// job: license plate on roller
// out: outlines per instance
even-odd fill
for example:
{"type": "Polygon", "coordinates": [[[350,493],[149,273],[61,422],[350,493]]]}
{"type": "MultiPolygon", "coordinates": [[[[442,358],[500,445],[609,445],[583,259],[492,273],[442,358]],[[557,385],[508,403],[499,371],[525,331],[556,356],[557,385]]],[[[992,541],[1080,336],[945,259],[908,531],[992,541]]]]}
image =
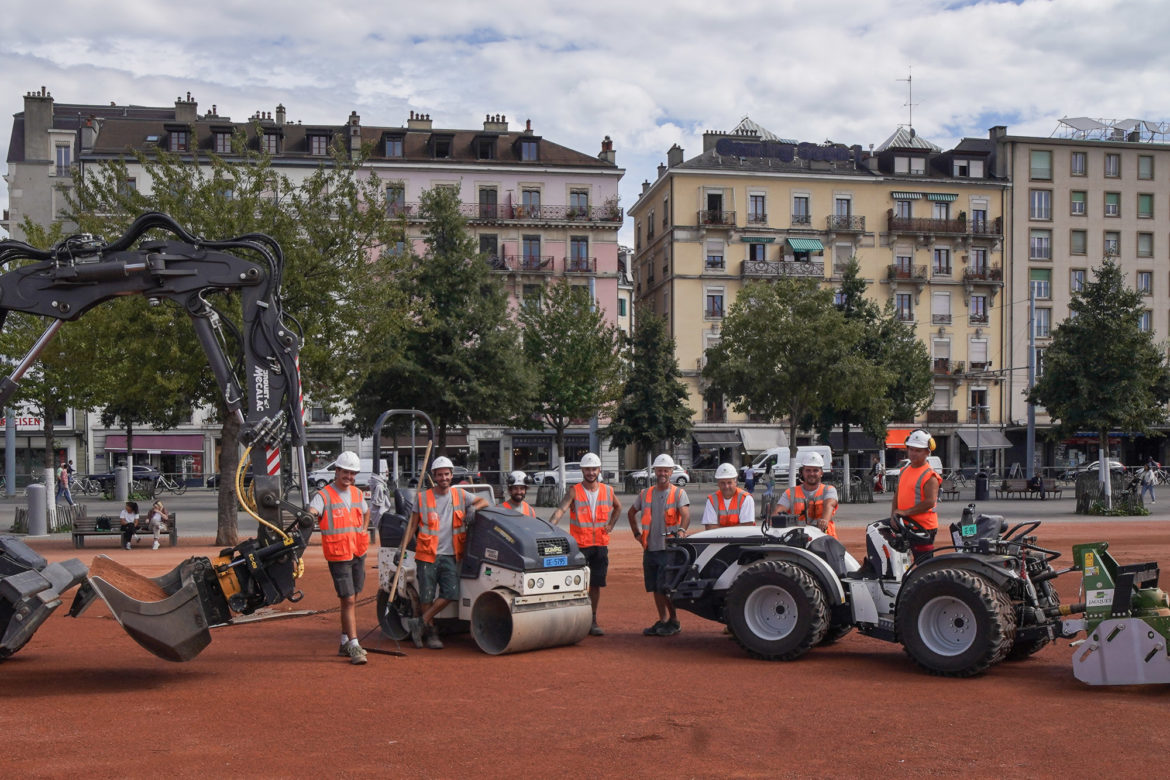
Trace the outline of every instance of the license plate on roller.
{"type": "Polygon", "coordinates": [[[543,560],[544,567],[549,567],[566,566],[568,561],[567,556],[556,556],[552,557],[545,557],[543,560]]]}

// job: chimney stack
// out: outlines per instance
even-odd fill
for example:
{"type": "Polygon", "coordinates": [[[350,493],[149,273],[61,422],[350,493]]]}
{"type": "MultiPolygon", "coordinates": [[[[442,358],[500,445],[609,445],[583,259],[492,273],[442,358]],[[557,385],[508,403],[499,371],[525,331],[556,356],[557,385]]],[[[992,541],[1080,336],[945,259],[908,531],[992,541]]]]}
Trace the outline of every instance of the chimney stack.
{"type": "Polygon", "coordinates": [[[278,126],[284,126],[286,119],[286,110],[282,103],[276,106],[276,114],[275,121],[278,126]]]}
{"type": "Polygon", "coordinates": [[[606,134],[601,143],[601,150],[598,156],[601,160],[612,164],[616,164],[616,153],[613,148],[613,143],[611,137],[606,134]]]}
{"type": "Polygon", "coordinates": [[[197,103],[192,97],[190,92],[186,92],[186,99],[180,98],[176,98],[175,105],[175,121],[187,124],[193,124],[197,119],[197,103]]]}
{"type": "Polygon", "coordinates": [[[531,119],[527,119],[525,128],[524,133],[529,135],[533,133],[531,119]]]}
{"type": "Polygon", "coordinates": [[[508,123],[505,115],[498,114],[496,115],[485,115],[483,127],[484,131],[489,132],[508,132],[508,123]]]}
{"type": "Polygon", "coordinates": [[[360,117],[354,109],[349,118],[349,143],[351,158],[357,160],[361,154],[362,138],[360,121],[360,117]]]}
{"type": "Polygon", "coordinates": [[[432,122],[429,114],[416,113],[413,109],[410,113],[407,125],[407,128],[411,130],[432,130],[432,122]]]}
{"type": "Polygon", "coordinates": [[[667,156],[667,165],[672,168],[682,163],[684,155],[684,151],[678,144],[674,144],[668,151],[667,156]]]}
{"type": "Polygon", "coordinates": [[[24,147],[26,160],[53,160],[53,150],[49,146],[50,139],[48,131],[53,127],[54,101],[50,93],[42,86],[39,92],[35,91],[28,92],[24,97],[24,147]]]}

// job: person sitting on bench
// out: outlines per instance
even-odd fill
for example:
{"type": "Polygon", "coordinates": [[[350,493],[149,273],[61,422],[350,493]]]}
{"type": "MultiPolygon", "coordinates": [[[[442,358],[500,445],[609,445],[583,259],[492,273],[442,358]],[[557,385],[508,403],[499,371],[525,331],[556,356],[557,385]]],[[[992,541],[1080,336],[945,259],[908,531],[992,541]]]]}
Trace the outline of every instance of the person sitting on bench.
{"type": "Polygon", "coordinates": [[[1028,486],[1029,492],[1034,493],[1038,492],[1042,501],[1045,497],[1044,488],[1044,483],[1042,478],[1039,474],[1035,474],[1028,482],[1028,486]]]}

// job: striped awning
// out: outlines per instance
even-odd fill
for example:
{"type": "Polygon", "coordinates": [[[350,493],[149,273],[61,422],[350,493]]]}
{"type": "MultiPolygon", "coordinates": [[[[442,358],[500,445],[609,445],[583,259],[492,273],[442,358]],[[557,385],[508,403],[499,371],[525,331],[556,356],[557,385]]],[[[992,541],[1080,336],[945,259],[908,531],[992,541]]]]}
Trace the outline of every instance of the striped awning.
{"type": "Polygon", "coordinates": [[[957,194],[943,193],[926,193],[926,198],[931,201],[940,202],[953,202],[958,198],[957,194]]]}
{"type": "Polygon", "coordinates": [[[891,197],[896,200],[914,200],[923,198],[923,193],[917,192],[904,192],[896,191],[891,193],[891,197]]]}
{"type": "Polygon", "coordinates": [[[797,238],[787,238],[785,242],[796,252],[824,252],[824,247],[821,241],[817,239],[797,238]]]}

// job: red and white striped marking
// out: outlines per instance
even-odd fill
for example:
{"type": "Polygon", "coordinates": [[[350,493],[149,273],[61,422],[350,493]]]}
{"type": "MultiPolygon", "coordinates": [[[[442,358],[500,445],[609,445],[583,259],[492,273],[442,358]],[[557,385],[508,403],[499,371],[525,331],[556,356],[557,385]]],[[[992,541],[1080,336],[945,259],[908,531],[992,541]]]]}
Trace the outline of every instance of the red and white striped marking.
{"type": "Polygon", "coordinates": [[[280,474],[281,464],[280,448],[266,448],[266,462],[267,474],[270,476],[275,476],[280,474]]]}

